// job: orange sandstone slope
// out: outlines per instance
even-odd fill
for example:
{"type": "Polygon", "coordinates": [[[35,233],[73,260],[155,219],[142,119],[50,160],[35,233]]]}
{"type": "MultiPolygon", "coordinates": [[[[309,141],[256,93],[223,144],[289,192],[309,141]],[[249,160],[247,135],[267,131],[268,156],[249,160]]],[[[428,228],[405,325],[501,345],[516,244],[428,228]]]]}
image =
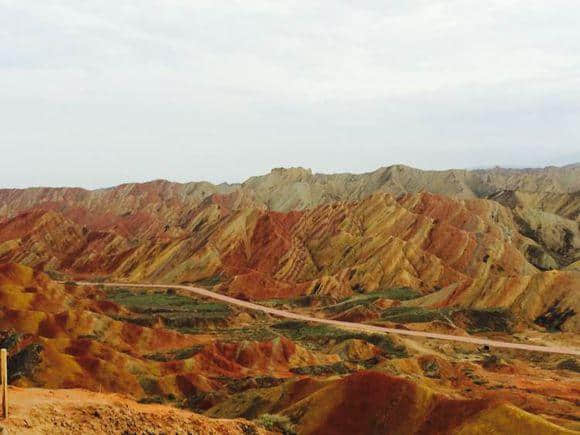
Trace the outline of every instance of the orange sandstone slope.
{"type": "Polygon", "coordinates": [[[517,433],[542,434],[573,434],[577,432],[552,424],[543,418],[526,412],[503,401],[491,398],[464,399],[439,393],[418,382],[376,371],[362,371],[343,377],[317,381],[310,379],[297,380],[279,397],[273,392],[263,392],[263,400],[258,400],[260,392],[248,392],[245,397],[235,397],[208,410],[206,414],[215,417],[228,413],[229,407],[235,412],[252,403],[254,408],[266,407],[270,393],[274,402],[271,407],[274,411],[286,417],[298,427],[301,434],[348,435],[367,434],[463,434],[486,433],[509,434],[517,433]]]}
{"type": "MultiPolygon", "coordinates": [[[[82,388],[98,391],[125,393],[135,398],[162,398],[175,404],[191,402],[197,411],[208,409],[207,416],[255,418],[267,411],[287,415],[301,433],[366,433],[387,426],[403,433],[410,428],[415,433],[493,431],[526,429],[536,433],[572,433],[500,401],[506,400],[519,406],[528,402],[528,411],[545,414],[557,423],[561,415],[566,424],[573,414],[573,395],[577,388],[574,378],[514,362],[505,367],[491,370],[509,370],[504,374],[488,372],[473,362],[446,362],[441,358],[422,354],[406,357],[391,343],[392,356],[360,338],[328,343],[329,348],[312,351],[284,338],[255,341],[222,341],[200,331],[197,335],[181,334],[158,325],[142,327],[129,322],[132,313],[111,302],[105,302],[99,289],[57,284],[41,272],[16,264],[0,265],[0,341],[8,347],[18,369],[10,371],[19,374],[11,381],[19,387],[82,388]],[[376,362],[375,371],[392,370],[414,380],[398,378],[380,372],[361,372],[360,360],[376,362]],[[497,392],[474,382],[481,376],[506,385],[506,389],[497,392]],[[441,379],[422,376],[432,367],[441,372],[441,379]],[[175,354],[176,349],[185,356],[166,359],[160,356],[175,354]],[[546,402],[546,395],[557,397],[557,403],[546,402]],[[463,379],[468,368],[477,375],[463,379]],[[345,377],[336,376],[351,371],[356,373],[345,377]],[[571,379],[564,387],[561,379],[571,379]]],[[[107,424],[119,417],[121,427],[137,417],[149,425],[151,416],[142,414],[147,408],[139,407],[136,417],[109,407],[109,397],[83,392],[77,400],[89,410],[66,408],[74,417],[72,431],[77,417],[87,426],[107,424]],[[93,421],[95,409],[103,417],[93,421]]],[[[46,392],[32,390],[27,400],[40,401],[31,421],[12,420],[8,428],[45,427],[61,419],[52,417],[43,398],[46,392]]],[[[263,320],[247,317],[252,326],[263,325],[263,320]]],[[[56,392],[54,397],[66,397],[66,392],[56,392]]],[[[226,326],[227,334],[237,331],[226,326]]],[[[206,424],[191,417],[196,424],[206,424]]]]}
{"type": "Polygon", "coordinates": [[[48,388],[70,388],[74,387],[126,393],[138,398],[150,396],[172,396],[178,400],[199,391],[210,391],[221,388],[225,383],[215,378],[241,379],[245,377],[265,375],[283,378],[291,375],[291,368],[334,363],[340,359],[335,355],[316,354],[284,338],[259,341],[222,342],[205,334],[189,335],[160,327],[143,327],[131,322],[128,312],[114,303],[105,301],[100,290],[57,284],[42,273],[18,264],[0,264],[0,339],[19,368],[14,370],[14,382],[21,386],[40,386],[48,388]],[[185,357],[160,359],[153,356],[186,350],[185,357]]]}
{"type": "MultiPolygon", "coordinates": [[[[217,285],[217,289],[238,296],[256,299],[288,297],[312,294],[341,298],[359,292],[402,286],[412,287],[432,296],[424,300],[426,304],[438,306],[513,307],[518,304],[525,319],[532,320],[552,309],[578,312],[578,274],[575,270],[542,272],[529,261],[544,247],[519,232],[512,211],[494,201],[479,199],[460,200],[440,195],[422,193],[401,195],[398,199],[389,194],[375,194],[361,201],[332,203],[308,210],[282,213],[253,208],[231,201],[232,197],[211,196],[193,209],[185,212],[176,209],[172,215],[182,214],[178,225],[161,224],[160,216],[153,214],[156,224],[140,226],[112,220],[108,226],[102,221],[96,229],[80,215],[67,217],[56,211],[33,210],[0,222],[0,261],[14,261],[82,276],[100,276],[137,282],[199,282],[217,285]]],[[[563,327],[574,331],[578,325],[572,317],[563,327]]]]}
{"type": "Polygon", "coordinates": [[[181,234],[173,237],[166,234],[169,230],[151,231],[141,238],[141,228],[125,237],[115,224],[106,229],[96,230],[54,211],[31,211],[0,223],[0,259],[7,261],[21,260],[32,265],[48,265],[47,269],[96,274],[100,273],[132,279],[149,278],[166,280],[207,278],[211,272],[239,275],[245,272],[258,272],[276,280],[297,283],[335,274],[339,270],[381,255],[390,245],[397,244],[393,249],[406,248],[416,251],[423,264],[438,263],[440,271],[427,280],[418,269],[401,266],[399,273],[427,286],[455,282],[464,276],[475,277],[489,264],[491,274],[510,275],[525,275],[536,271],[521,252],[521,247],[534,243],[518,234],[508,213],[494,202],[479,200],[473,204],[434,195],[424,194],[405,196],[397,200],[387,194],[376,194],[362,201],[350,203],[334,203],[303,212],[279,213],[250,208],[232,210],[222,207],[218,197],[207,201],[196,209],[180,227],[181,234]]]}
{"type": "Polygon", "coordinates": [[[267,434],[264,429],[246,420],[213,419],[168,406],[139,404],[127,398],[118,395],[98,393],[75,389],[62,390],[24,389],[11,387],[9,391],[10,403],[10,418],[0,421],[0,429],[6,433],[33,434],[65,434],[78,433],[87,434],[120,433],[201,433],[210,435],[267,434]]]}

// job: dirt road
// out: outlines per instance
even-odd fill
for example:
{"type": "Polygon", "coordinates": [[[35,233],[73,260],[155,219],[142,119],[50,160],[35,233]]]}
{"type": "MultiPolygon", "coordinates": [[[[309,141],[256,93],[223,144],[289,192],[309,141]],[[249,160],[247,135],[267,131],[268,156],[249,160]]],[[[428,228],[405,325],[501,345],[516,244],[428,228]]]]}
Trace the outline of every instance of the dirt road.
{"type": "Polygon", "coordinates": [[[403,335],[483,345],[495,347],[561,354],[580,355],[580,350],[565,347],[551,346],[544,346],[500,341],[468,336],[469,337],[435,333],[391,328],[312,317],[282,310],[272,308],[234,298],[204,289],[192,286],[168,284],[143,284],[107,283],[77,282],[78,285],[84,285],[147,288],[174,288],[188,291],[192,293],[249,309],[259,311],[283,318],[331,325],[337,327],[363,331],[371,333],[385,333],[403,335]]]}

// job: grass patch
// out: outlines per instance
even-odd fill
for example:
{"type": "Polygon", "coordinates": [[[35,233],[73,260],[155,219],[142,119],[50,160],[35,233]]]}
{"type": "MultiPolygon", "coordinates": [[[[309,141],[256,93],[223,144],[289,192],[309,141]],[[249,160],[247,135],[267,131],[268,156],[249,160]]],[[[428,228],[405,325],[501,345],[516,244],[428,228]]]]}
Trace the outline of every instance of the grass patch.
{"type": "Polygon", "coordinates": [[[248,377],[236,379],[237,378],[220,377],[214,378],[226,384],[229,393],[233,394],[242,392],[251,389],[258,389],[275,387],[285,382],[288,379],[281,378],[277,378],[270,376],[251,376],[253,377],[248,377]]]}
{"type": "Polygon", "coordinates": [[[556,367],[559,369],[564,369],[573,371],[577,373],[580,373],[580,365],[576,359],[574,358],[570,358],[559,362],[556,367]]]}
{"type": "Polygon", "coordinates": [[[162,392],[161,391],[157,378],[147,377],[141,377],[137,380],[139,380],[140,385],[145,393],[149,396],[160,396],[162,392]]]}
{"type": "Polygon", "coordinates": [[[421,307],[392,307],[383,311],[381,319],[397,323],[421,323],[434,321],[436,320],[446,322],[453,320],[454,323],[458,323],[470,333],[485,332],[509,332],[513,324],[509,310],[502,308],[478,309],[448,308],[434,309],[421,307]]]}
{"type": "Polygon", "coordinates": [[[423,294],[416,290],[405,287],[398,288],[393,288],[371,292],[353,296],[337,304],[326,307],[325,309],[330,312],[335,313],[346,311],[358,305],[362,305],[364,306],[369,305],[380,299],[387,299],[404,301],[417,298],[423,295],[423,294]]]}
{"type": "Polygon", "coordinates": [[[210,302],[200,299],[179,295],[173,290],[149,292],[143,291],[131,291],[119,288],[107,291],[107,299],[120,305],[135,313],[129,316],[114,316],[115,319],[132,323],[147,327],[151,327],[161,320],[166,327],[179,330],[189,328],[197,328],[202,329],[208,326],[207,322],[222,323],[232,316],[233,311],[227,304],[216,302],[210,302]]]}
{"type": "Polygon", "coordinates": [[[291,340],[300,342],[311,348],[316,350],[332,341],[336,343],[351,339],[359,339],[370,343],[380,348],[386,354],[396,357],[407,357],[406,349],[402,346],[395,345],[389,336],[381,334],[368,334],[360,332],[354,332],[332,327],[327,325],[313,324],[297,321],[286,321],[273,325],[272,327],[291,340]]]}
{"type": "Polygon", "coordinates": [[[198,353],[203,349],[204,345],[194,345],[196,346],[186,347],[188,348],[178,349],[162,353],[156,353],[148,355],[145,355],[145,358],[161,362],[165,362],[177,360],[182,360],[190,358],[194,356],[198,353]]]}
{"type": "Polygon", "coordinates": [[[212,334],[222,341],[234,342],[245,341],[267,341],[278,337],[279,335],[275,333],[267,327],[265,326],[256,325],[255,327],[233,328],[222,328],[214,330],[211,330],[207,328],[191,327],[178,328],[177,330],[182,333],[194,335],[199,334],[212,334]]]}
{"type": "Polygon", "coordinates": [[[260,301],[258,303],[265,306],[278,308],[287,306],[292,307],[304,308],[312,306],[314,303],[318,303],[324,305],[331,303],[332,299],[327,296],[307,295],[294,298],[276,298],[260,301]]]}
{"type": "Polygon", "coordinates": [[[132,311],[139,313],[151,313],[174,312],[184,311],[202,313],[222,313],[231,311],[227,304],[216,302],[206,302],[193,298],[176,294],[171,292],[134,292],[122,289],[109,291],[107,298],[109,300],[123,306],[132,311]]]}
{"type": "Polygon", "coordinates": [[[397,323],[417,323],[430,322],[436,320],[440,320],[445,321],[443,310],[431,309],[420,307],[392,307],[383,311],[381,317],[382,319],[397,323]]]}
{"type": "Polygon", "coordinates": [[[269,431],[275,431],[284,435],[293,435],[297,433],[292,423],[288,417],[282,415],[272,414],[263,414],[253,421],[262,427],[269,431]]]}
{"type": "Polygon", "coordinates": [[[570,307],[566,308],[561,308],[559,305],[559,300],[553,306],[548,309],[545,313],[537,317],[534,321],[537,324],[545,328],[549,332],[554,332],[561,331],[561,327],[568,319],[572,317],[576,314],[574,310],[570,307]]]}
{"type": "Polygon", "coordinates": [[[180,295],[173,292],[134,292],[122,289],[117,289],[108,292],[107,299],[118,304],[123,306],[133,312],[141,314],[164,314],[168,320],[178,320],[181,314],[186,313],[197,318],[225,318],[230,316],[232,312],[231,308],[227,304],[216,302],[207,302],[198,299],[180,295]]]}
{"type": "Polygon", "coordinates": [[[153,396],[151,397],[146,397],[139,400],[138,403],[143,404],[164,404],[165,402],[164,398],[160,396],[153,396]]]}
{"type": "Polygon", "coordinates": [[[510,312],[504,308],[491,308],[489,309],[468,309],[460,310],[461,315],[465,316],[467,325],[467,331],[470,333],[485,332],[508,332],[512,330],[513,322],[510,312]]]}
{"type": "Polygon", "coordinates": [[[216,285],[221,283],[221,277],[220,275],[216,275],[206,278],[202,279],[198,281],[195,281],[195,284],[204,287],[212,287],[216,285]]]}
{"type": "Polygon", "coordinates": [[[346,374],[352,372],[345,366],[344,362],[341,361],[336,363],[327,365],[319,365],[298,367],[289,369],[291,372],[297,374],[301,375],[324,376],[340,374],[346,374]]]}

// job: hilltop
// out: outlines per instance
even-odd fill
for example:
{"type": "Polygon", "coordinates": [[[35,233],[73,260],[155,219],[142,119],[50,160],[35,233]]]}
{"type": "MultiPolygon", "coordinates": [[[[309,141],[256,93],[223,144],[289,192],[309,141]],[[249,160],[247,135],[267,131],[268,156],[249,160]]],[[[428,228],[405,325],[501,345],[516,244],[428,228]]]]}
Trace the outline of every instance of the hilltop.
{"type": "Polygon", "coordinates": [[[537,193],[573,193],[580,190],[580,165],[523,169],[500,168],[467,170],[461,169],[439,170],[422,170],[403,165],[393,165],[362,174],[318,174],[304,168],[274,168],[269,174],[252,177],[239,184],[214,184],[207,182],[176,183],[164,180],[157,180],[145,183],[130,183],[104,189],[90,190],[78,188],[54,188],[0,189],[0,216],[9,217],[37,204],[78,206],[95,211],[105,204],[109,212],[120,213],[136,207],[146,207],[152,204],[177,202],[185,206],[195,206],[204,199],[215,194],[232,194],[238,200],[275,211],[302,210],[335,201],[348,201],[359,200],[379,191],[394,194],[428,192],[461,198],[484,198],[502,191],[517,191],[537,193]]]}

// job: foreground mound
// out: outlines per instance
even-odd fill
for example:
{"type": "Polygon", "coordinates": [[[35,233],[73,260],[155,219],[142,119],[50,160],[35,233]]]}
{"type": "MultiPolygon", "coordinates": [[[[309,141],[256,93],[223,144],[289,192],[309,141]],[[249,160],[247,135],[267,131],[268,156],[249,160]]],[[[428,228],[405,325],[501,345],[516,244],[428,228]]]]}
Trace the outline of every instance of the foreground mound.
{"type": "Polygon", "coordinates": [[[282,412],[301,426],[301,433],[326,435],[337,434],[441,434],[445,433],[480,434],[488,433],[505,434],[523,433],[534,434],[571,434],[575,432],[557,426],[540,417],[525,412],[513,406],[487,399],[452,399],[406,379],[377,372],[359,372],[329,384],[282,412]]]}
{"type": "Polygon", "coordinates": [[[11,400],[10,415],[8,419],[0,421],[0,432],[17,433],[44,433],[49,434],[72,433],[92,434],[113,433],[192,433],[215,434],[261,434],[266,432],[252,423],[244,420],[219,420],[161,405],[143,405],[117,395],[95,393],[84,390],[51,390],[10,388],[9,394],[11,400]]]}
{"type": "MultiPolygon", "coordinates": [[[[200,392],[207,392],[224,387],[228,380],[267,375],[283,378],[292,376],[291,370],[306,366],[330,364],[338,362],[338,356],[314,353],[283,337],[270,337],[266,340],[218,340],[204,333],[193,334],[181,333],[158,324],[146,327],[133,323],[141,319],[132,317],[126,309],[105,299],[103,292],[95,288],[61,284],[51,280],[43,273],[25,266],[10,264],[0,264],[0,344],[9,350],[10,366],[10,382],[21,387],[76,388],[123,393],[136,398],[165,398],[179,401],[200,392]]],[[[168,299],[169,294],[147,296],[168,299]]],[[[197,308],[193,299],[182,298],[197,308]]],[[[184,311],[183,316],[193,316],[193,311],[184,311]]]]}

